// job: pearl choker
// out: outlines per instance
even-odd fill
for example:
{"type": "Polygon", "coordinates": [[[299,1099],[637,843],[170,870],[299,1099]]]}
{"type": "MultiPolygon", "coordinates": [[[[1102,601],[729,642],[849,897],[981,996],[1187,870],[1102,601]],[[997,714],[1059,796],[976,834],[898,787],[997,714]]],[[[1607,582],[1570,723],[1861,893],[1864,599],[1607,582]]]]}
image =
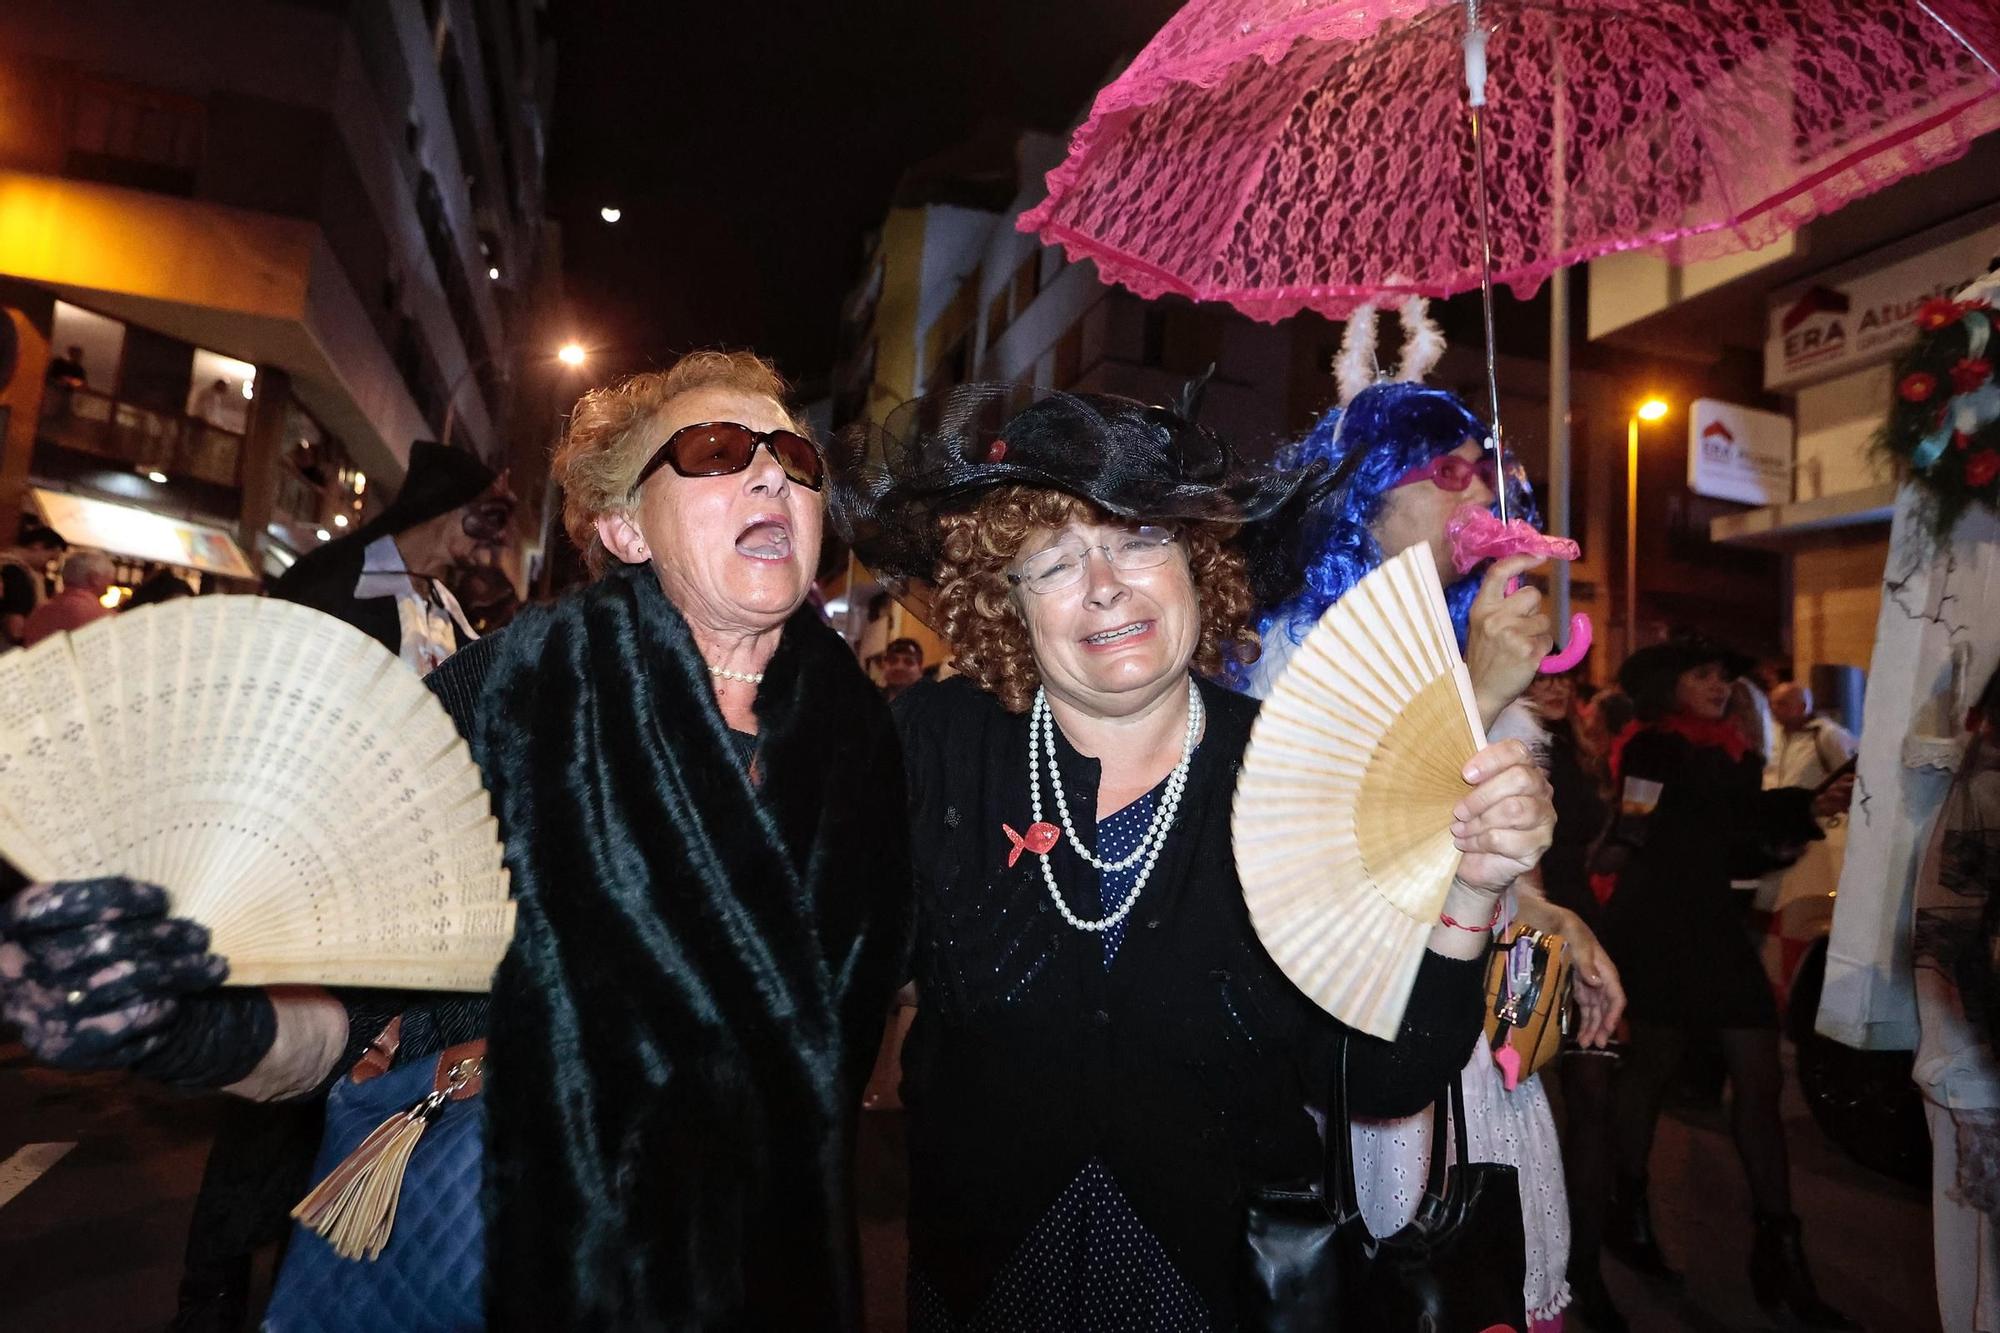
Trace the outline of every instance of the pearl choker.
{"type": "Polygon", "coordinates": [[[1057,885],[1048,852],[1037,852],[1045,885],[1062,917],[1073,927],[1084,932],[1102,932],[1115,928],[1129,915],[1153,869],[1184,794],[1191,759],[1201,731],[1204,712],[1197,687],[1191,678],[1188,683],[1188,719],[1182,758],[1166,779],[1166,788],[1138,845],[1123,859],[1113,863],[1099,860],[1076,834],[1056,763],[1055,725],[1044,691],[1038,690],[1030,717],[1029,752],[1031,811],[1036,823],[1042,822],[1040,770],[1041,752],[1046,752],[1050,781],[1067,846],[1101,873],[1123,871],[1143,860],[1142,868],[1122,903],[1107,916],[1092,922],[1079,918],[1065,901],[1057,885]]]}
{"type": "Polygon", "coordinates": [[[760,684],[766,676],[761,672],[752,673],[735,671],[711,665],[707,668],[711,675],[718,678],[750,684],[760,684]]]}

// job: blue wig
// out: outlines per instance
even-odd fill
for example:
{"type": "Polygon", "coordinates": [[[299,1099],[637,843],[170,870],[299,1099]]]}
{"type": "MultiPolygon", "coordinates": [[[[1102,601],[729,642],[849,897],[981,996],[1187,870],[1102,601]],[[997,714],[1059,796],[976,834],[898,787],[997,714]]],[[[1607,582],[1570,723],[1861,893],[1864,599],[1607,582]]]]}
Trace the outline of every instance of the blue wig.
{"type": "MultiPolygon", "coordinates": [[[[1267,643],[1280,632],[1297,644],[1330,606],[1383,561],[1383,553],[1371,531],[1393,484],[1410,470],[1489,434],[1486,425],[1454,394],[1416,382],[1386,380],[1363,389],[1347,407],[1330,409],[1303,439],[1280,454],[1281,464],[1300,467],[1319,461],[1345,478],[1313,505],[1304,518],[1298,546],[1303,564],[1303,585],[1296,594],[1265,612],[1258,626],[1267,643]]],[[[1462,648],[1467,634],[1467,614],[1479,588],[1479,569],[1448,585],[1445,598],[1462,648]]],[[[1536,521],[1532,492],[1511,455],[1503,472],[1511,516],[1536,521]]]]}

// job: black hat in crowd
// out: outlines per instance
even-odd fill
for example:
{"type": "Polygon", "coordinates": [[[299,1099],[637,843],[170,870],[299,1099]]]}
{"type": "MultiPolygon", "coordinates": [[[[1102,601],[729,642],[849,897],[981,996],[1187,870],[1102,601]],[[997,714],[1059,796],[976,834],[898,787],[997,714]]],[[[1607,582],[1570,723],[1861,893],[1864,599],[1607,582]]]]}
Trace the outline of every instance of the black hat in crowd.
{"type": "Polygon", "coordinates": [[[397,534],[458,508],[484,494],[496,482],[496,474],[469,451],[419,439],[412,444],[405,482],[395,498],[366,529],[373,536],[397,534]]]}
{"type": "MultiPolygon", "coordinates": [[[[1281,472],[1245,461],[1225,440],[1192,420],[1197,383],[1178,410],[1107,394],[1074,394],[1005,383],[959,385],[902,405],[880,425],[851,427],[831,445],[833,514],[840,533],[869,568],[890,580],[930,581],[940,558],[938,514],[968,508],[993,487],[1016,485],[1060,491],[1122,518],[1145,522],[1207,522],[1258,526],[1305,499],[1311,472],[1281,472]]],[[[1263,548],[1253,534],[1245,533],[1260,597],[1272,595],[1284,576],[1257,558],[1263,548]]]]}
{"type": "Polygon", "coordinates": [[[1730,678],[1747,675],[1754,664],[1749,657],[1717,641],[1699,635],[1687,634],[1636,650],[1619,666],[1618,686],[1632,700],[1637,717],[1642,721],[1656,721],[1673,711],[1676,683],[1683,673],[1708,664],[1719,664],[1730,678]]]}

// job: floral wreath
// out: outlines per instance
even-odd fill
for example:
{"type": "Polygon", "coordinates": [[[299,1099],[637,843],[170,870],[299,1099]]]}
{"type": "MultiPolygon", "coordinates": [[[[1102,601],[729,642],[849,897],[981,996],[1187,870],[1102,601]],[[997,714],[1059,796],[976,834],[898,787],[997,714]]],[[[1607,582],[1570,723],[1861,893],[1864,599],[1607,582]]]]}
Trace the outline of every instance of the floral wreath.
{"type": "Polygon", "coordinates": [[[1929,494],[1927,523],[1935,539],[1944,540],[1960,515],[1974,503],[2000,507],[2000,383],[1996,383],[1994,366],[1992,289],[1983,281],[1953,297],[1934,297],[1923,304],[1914,320],[1922,332],[1917,343],[1894,363],[1895,395],[1887,422],[1875,439],[1875,448],[1899,461],[1929,494]]]}

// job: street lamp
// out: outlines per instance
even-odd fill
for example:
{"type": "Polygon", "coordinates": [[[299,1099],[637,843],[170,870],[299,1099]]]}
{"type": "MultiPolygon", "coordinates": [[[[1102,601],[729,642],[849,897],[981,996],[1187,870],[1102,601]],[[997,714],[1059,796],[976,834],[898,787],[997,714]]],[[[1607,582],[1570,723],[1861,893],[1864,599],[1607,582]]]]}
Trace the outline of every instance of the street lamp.
{"type": "MultiPolygon", "coordinates": [[[[478,371],[495,363],[500,358],[490,356],[468,364],[454,380],[447,394],[447,408],[440,436],[440,443],[449,446],[456,417],[456,396],[466,381],[478,371]]],[[[575,368],[582,365],[586,355],[585,349],[578,342],[572,341],[562,346],[554,355],[566,367],[575,368]]]]}
{"type": "Polygon", "coordinates": [[[606,224],[617,224],[622,219],[622,210],[614,206],[605,206],[600,209],[600,216],[606,224]]]}
{"type": "Polygon", "coordinates": [[[1639,431],[1641,421],[1656,422],[1664,418],[1670,410],[1668,402],[1655,395],[1649,395],[1638,404],[1628,421],[1628,455],[1626,525],[1625,614],[1625,656],[1629,657],[1637,645],[1637,598],[1636,594],[1639,431]]]}

